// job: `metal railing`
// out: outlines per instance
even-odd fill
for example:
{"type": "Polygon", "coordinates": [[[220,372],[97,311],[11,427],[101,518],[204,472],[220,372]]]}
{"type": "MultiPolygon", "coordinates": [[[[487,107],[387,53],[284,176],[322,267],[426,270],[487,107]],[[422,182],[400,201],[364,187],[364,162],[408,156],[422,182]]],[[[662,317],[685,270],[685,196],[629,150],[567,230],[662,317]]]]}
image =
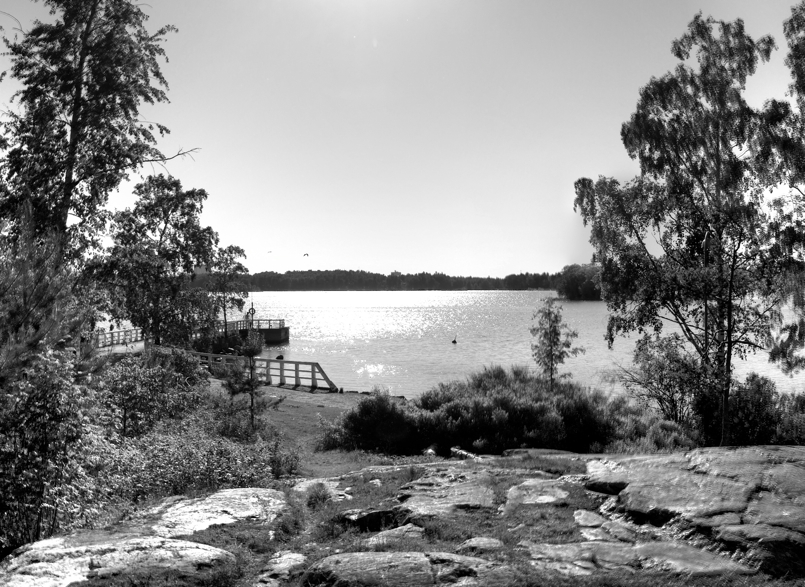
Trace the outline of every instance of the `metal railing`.
{"type": "MultiPolygon", "coordinates": [[[[254,359],[255,363],[255,373],[259,380],[269,385],[286,385],[290,384],[296,387],[304,385],[313,389],[325,387],[331,390],[338,389],[326,374],[318,362],[310,362],[272,359],[258,357],[254,359]]],[[[198,357],[201,364],[209,370],[216,365],[224,366],[238,363],[246,370],[248,359],[242,356],[217,354],[185,351],[198,357]]]]}

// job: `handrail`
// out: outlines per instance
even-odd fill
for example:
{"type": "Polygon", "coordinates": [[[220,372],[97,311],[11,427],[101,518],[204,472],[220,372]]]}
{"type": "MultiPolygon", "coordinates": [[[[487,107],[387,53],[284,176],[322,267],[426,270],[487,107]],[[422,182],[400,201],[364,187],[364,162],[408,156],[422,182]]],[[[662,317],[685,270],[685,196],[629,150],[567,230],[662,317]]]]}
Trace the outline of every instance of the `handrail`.
{"type": "Polygon", "coordinates": [[[226,326],[227,330],[271,329],[285,328],[285,319],[260,319],[234,321],[216,321],[215,326],[216,333],[224,331],[224,323],[226,326]]]}
{"type": "MultiPolygon", "coordinates": [[[[95,348],[102,348],[117,345],[128,344],[145,340],[141,328],[131,328],[105,332],[107,331],[97,331],[89,334],[95,344],[95,348]]],[[[251,320],[226,321],[227,329],[231,331],[255,329],[276,329],[285,328],[285,319],[257,319],[251,320]]],[[[224,333],[224,321],[216,321],[215,326],[215,334],[224,333]]],[[[200,335],[196,332],[194,338],[200,335]]]]}
{"type": "Polygon", "coordinates": [[[96,331],[89,334],[95,344],[95,348],[102,348],[116,345],[127,344],[144,340],[144,337],[141,328],[126,329],[106,332],[104,331],[96,331]]]}
{"type": "MultiPolygon", "coordinates": [[[[255,373],[259,380],[269,385],[286,385],[289,380],[294,381],[293,386],[298,387],[304,385],[313,389],[318,389],[320,381],[326,383],[326,387],[331,390],[336,390],[337,386],[331,381],[318,362],[282,360],[257,357],[255,361],[255,373]],[[303,384],[303,380],[310,382],[303,384]]],[[[232,365],[239,362],[242,367],[246,369],[246,357],[234,355],[224,355],[191,351],[184,351],[199,358],[200,363],[209,370],[214,365],[232,365]]]]}

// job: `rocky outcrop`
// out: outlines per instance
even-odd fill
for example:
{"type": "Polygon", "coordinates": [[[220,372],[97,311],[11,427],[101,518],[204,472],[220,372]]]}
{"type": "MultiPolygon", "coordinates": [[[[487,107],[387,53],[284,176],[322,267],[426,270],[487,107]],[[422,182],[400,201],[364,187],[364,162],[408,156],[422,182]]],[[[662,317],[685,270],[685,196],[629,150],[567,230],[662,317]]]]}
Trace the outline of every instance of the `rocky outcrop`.
{"type": "Polygon", "coordinates": [[[519,545],[529,552],[534,566],[538,569],[572,575],[587,575],[604,571],[623,571],[632,572],[638,569],[679,573],[694,576],[706,576],[728,574],[752,574],[756,571],[748,566],[734,562],[727,558],[680,542],[650,542],[633,545],[620,542],[593,541],[563,544],[538,544],[524,540],[519,545]]]}
{"type": "Polygon", "coordinates": [[[281,551],[276,553],[269,559],[257,578],[257,585],[261,587],[278,587],[287,582],[298,573],[300,573],[308,560],[304,555],[287,551],[281,551]]]}
{"type": "Polygon", "coordinates": [[[284,494],[272,489],[231,489],[220,491],[203,498],[170,498],[110,531],[84,531],[70,536],[39,541],[19,549],[0,565],[0,585],[16,587],[65,587],[74,582],[110,576],[134,577],[151,576],[173,576],[202,578],[222,565],[234,564],[235,558],[231,553],[198,543],[172,538],[181,535],[188,535],[216,524],[230,524],[242,521],[270,523],[286,505],[284,494]]]}
{"type": "Polygon", "coordinates": [[[140,516],[146,525],[148,534],[164,537],[171,537],[192,534],[217,524],[230,524],[242,521],[249,521],[267,524],[275,518],[287,504],[283,493],[273,489],[253,488],[223,489],[203,498],[176,497],[166,500],[159,505],[146,511],[140,516]]]}
{"type": "Polygon", "coordinates": [[[323,587],[349,585],[379,585],[398,587],[424,587],[444,585],[461,585],[465,587],[500,585],[511,581],[515,576],[511,568],[479,558],[440,552],[357,552],[330,556],[314,564],[304,575],[303,584],[323,587]]]}
{"type": "Polygon", "coordinates": [[[805,538],[805,447],[765,446],[763,447],[698,449],[682,454],[627,457],[612,457],[588,462],[588,476],[585,484],[588,489],[617,495],[617,509],[636,521],[647,522],[660,526],[672,520],[692,528],[732,549],[744,550],[748,560],[754,560],[766,569],[783,568],[797,572],[805,571],[805,559],[802,555],[805,538]]]}
{"type": "Polygon", "coordinates": [[[105,533],[89,533],[73,536],[43,540],[23,547],[4,563],[0,572],[0,584],[9,587],[61,587],[96,577],[125,576],[129,577],[168,576],[202,579],[219,566],[235,563],[235,557],[227,551],[193,542],[157,537],[140,537],[121,539],[117,535],[105,533]]]}
{"type": "Polygon", "coordinates": [[[237,489],[221,491],[203,498],[171,498],[106,532],[86,532],[27,545],[0,564],[0,585],[59,587],[75,582],[117,576],[136,583],[140,577],[185,577],[204,584],[209,573],[225,572],[235,559],[229,552],[192,542],[193,534],[214,525],[246,523],[233,531],[247,533],[253,524],[278,524],[260,531],[258,551],[265,556],[251,566],[250,584],[275,587],[291,582],[307,586],[380,585],[403,587],[411,585],[495,585],[516,582],[523,572],[583,575],[645,570],[690,575],[752,574],[759,569],[775,574],[805,575],[805,449],[790,447],[756,447],[732,449],[702,449],[678,454],[599,457],[564,453],[528,460],[529,453],[514,452],[502,460],[448,462],[420,466],[401,477],[422,476],[400,487],[382,473],[400,468],[372,468],[337,478],[303,480],[290,491],[295,503],[278,519],[286,506],[284,493],[267,489],[237,489]],[[272,529],[296,541],[299,552],[287,551],[272,529]],[[289,533],[285,524],[308,524],[289,533]],[[367,505],[367,498],[379,495],[378,502],[367,505]],[[339,503],[352,493],[355,501],[339,503]],[[320,510],[321,500],[333,501],[320,510]],[[575,473],[559,477],[558,470],[575,473]],[[327,519],[314,517],[324,511],[327,519]]]}
{"type": "Polygon", "coordinates": [[[463,510],[495,507],[495,495],[492,486],[492,476],[488,471],[467,469],[453,466],[433,469],[424,476],[402,487],[397,497],[402,504],[399,509],[407,514],[413,519],[446,515],[456,510],[463,510]]]}
{"type": "Polygon", "coordinates": [[[407,540],[416,540],[422,538],[424,533],[424,529],[409,523],[392,529],[379,532],[373,536],[363,541],[363,545],[368,548],[372,549],[391,546],[407,540]]]}

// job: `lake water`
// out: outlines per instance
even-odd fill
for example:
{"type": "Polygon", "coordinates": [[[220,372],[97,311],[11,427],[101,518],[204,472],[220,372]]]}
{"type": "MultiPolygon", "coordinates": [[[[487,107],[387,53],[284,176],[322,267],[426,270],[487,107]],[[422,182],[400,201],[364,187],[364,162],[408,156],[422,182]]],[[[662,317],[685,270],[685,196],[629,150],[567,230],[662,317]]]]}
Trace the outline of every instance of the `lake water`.
{"type": "MultiPolygon", "coordinates": [[[[392,394],[415,397],[439,383],[455,379],[464,380],[468,374],[490,365],[525,365],[534,368],[530,346],[532,317],[542,298],[556,293],[543,291],[415,291],[349,292],[253,292],[248,303],[253,303],[258,318],[283,318],[290,329],[290,340],[287,344],[268,347],[262,356],[284,355],[285,360],[317,361],[336,385],[346,390],[369,391],[376,385],[386,386],[392,394]]],[[[623,338],[617,339],[613,349],[609,350],[604,339],[607,316],[605,302],[562,302],[564,320],[580,334],[575,344],[586,348],[586,353],[568,359],[561,369],[582,384],[615,393],[620,391],[619,385],[609,381],[608,375],[620,365],[630,365],[633,341],[623,338]]],[[[739,378],[753,370],[773,379],[782,391],[801,391],[800,377],[787,378],[760,353],[735,366],[739,378]]]]}

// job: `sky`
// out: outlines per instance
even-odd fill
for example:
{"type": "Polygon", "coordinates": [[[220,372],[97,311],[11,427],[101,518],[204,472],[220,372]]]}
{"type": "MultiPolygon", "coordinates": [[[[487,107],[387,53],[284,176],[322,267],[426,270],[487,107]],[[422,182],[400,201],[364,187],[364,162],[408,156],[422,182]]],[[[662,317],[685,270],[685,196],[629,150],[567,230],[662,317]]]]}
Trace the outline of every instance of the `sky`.
{"type": "MultiPolygon", "coordinates": [[[[142,109],[142,117],[165,124],[172,132],[158,144],[164,155],[195,148],[193,155],[138,172],[109,199],[112,210],[133,206],[132,185],[150,173],[171,173],[187,188],[204,188],[209,194],[201,220],[219,233],[221,244],[242,246],[250,272],[341,269],[391,273],[443,272],[449,275],[502,277],[521,272],[556,272],[568,264],[590,262],[589,231],[573,210],[574,182],[581,177],[609,176],[626,181],[640,171],[620,142],[620,128],[634,110],[641,86],[676,67],[669,48],[698,11],[724,21],[742,18],[754,39],[772,33],[779,47],[746,86],[751,105],[785,95],[791,76],[784,63],[787,50],[782,26],[794,2],[771,0],[237,0],[152,0],[144,6],[150,31],[171,23],[179,29],[164,43],[169,62],[163,64],[170,103],[142,109]]],[[[3,0],[0,10],[16,17],[25,27],[48,14],[41,4],[25,0],[3,0]]],[[[13,80],[0,83],[0,109],[12,109],[13,80]]],[[[0,13],[0,23],[8,36],[17,23],[0,13]]],[[[0,55],[0,70],[8,69],[8,59],[0,55]]]]}

